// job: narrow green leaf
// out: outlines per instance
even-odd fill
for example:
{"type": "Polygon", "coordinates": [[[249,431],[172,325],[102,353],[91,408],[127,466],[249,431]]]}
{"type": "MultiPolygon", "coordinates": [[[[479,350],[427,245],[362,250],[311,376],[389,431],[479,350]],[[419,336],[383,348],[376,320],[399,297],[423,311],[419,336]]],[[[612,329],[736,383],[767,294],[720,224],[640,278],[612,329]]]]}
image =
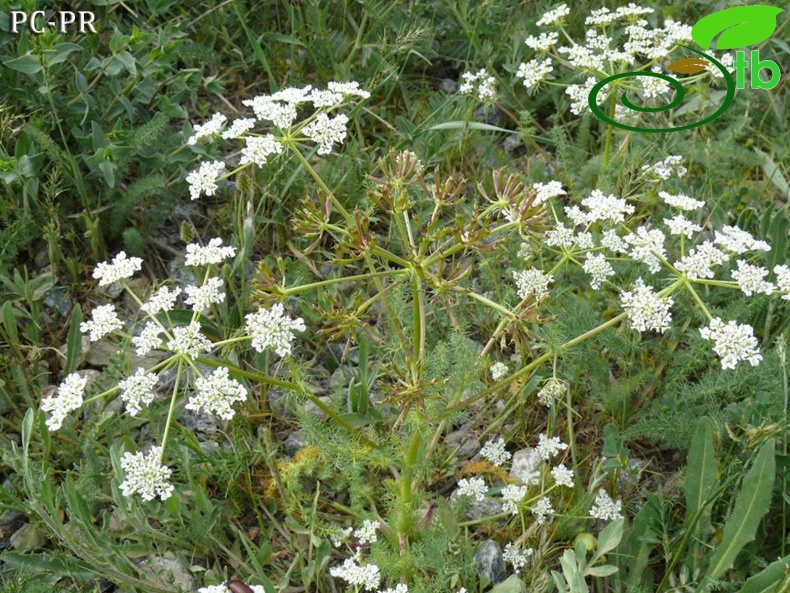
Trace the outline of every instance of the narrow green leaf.
{"type": "Polygon", "coordinates": [[[760,449],[751,468],[744,478],[742,488],[738,495],[730,518],[725,526],[721,542],[714,553],[705,577],[704,588],[709,588],[712,581],[717,580],[732,566],[738,554],[745,545],[753,540],[760,522],[769,509],[775,474],[774,439],[769,439],[760,449]]]}
{"type": "Polygon", "coordinates": [[[36,74],[42,70],[42,65],[38,56],[34,55],[26,55],[3,62],[3,65],[13,70],[19,71],[29,75],[36,74]]]}
{"type": "Polygon", "coordinates": [[[762,162],[763,171],[766,176],[771,182],[782,194],[785,199],[790,199],[790,185],[780,169],[771,157],[771,156],[755,147],[754,149],[755,153],[761,158],[762,162]]]}
{"type": "Polygon", "coordinates": [[[618,572],[618,567],[611,565],[604,565],[590,568],[585,572],[589,576],[600,577],[604,577],[609,576],[618,572]]]}
{"type": "Polygon", "coordinates": [[[697,22],[692,29],[692,38],[699,45],[705,49],[712,49],[712,41],[719,35],[716,46],[717,51],[739,48],[759,43],[769,38],[776,31],[777,21],[777,15],[784,10],[771,6],[761,6],[739,6],[718,11],[704,17],[697,22]]]}
{"type": "Polygon", "coordinates": [[[510,130],[496,126],[480,122],[451,121],[437,124],[427,129],[431,131],[442,130],[449,130],[466,129],[501,132],[512,134],[519,134],[519,130],[510,130]]]}
{"type": "Polygon", "coordinates": [[[69,331],[67,337],[67,358],[64,370],[64,374],[68,375],[76,369],[76,365],[82,355],[82,333],[80,330],[80,326],[83,321],[83,315],[80,307],[75,305],[71,317],[69,331]]]}

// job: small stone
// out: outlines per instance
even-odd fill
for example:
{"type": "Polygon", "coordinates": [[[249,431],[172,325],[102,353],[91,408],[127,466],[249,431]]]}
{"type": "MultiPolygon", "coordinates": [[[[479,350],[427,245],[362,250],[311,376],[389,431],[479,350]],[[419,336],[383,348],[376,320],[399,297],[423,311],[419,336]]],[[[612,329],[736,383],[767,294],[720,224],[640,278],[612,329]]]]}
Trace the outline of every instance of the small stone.
{"type": "Polygon", "coordinates": [[[193,592],[195,588],[194,580],[190,573],[176,559],[160,556],[155,556],[144,561],[140,566],[141,572],[145,574],[149,579],[159,582],[164,585],[168,585],[173,586],[185,592],[193,592]]]}
{"type": "MultiPolygon", "coordinates": [[[[464,515],[465,521],[479,521],[503,513],[504,509],[503,505],[497,501],[489,498],[485,498],[481,501],[474,499],[467,499],[464,515]]],[[[461,498],[456,490],[451,494],[450,499],[451,504],[455,505],[461,498]]],[[[497,521],[498,522],[506,520],[502,518],[497,521]]]]}
{"type": "Polygon", "coordinates": [[[450,79],[444,79],[440,82],[439,89],[440,91],[447,94],[454,94],[458,92],[459,85],[457,81],[450,79]]]}
{"type": "Polygon", "coordinates": [[[520,480],[523,473],[536,471],[539,467],[542,461],[539,453],[534,448],[525,448],[514,453],[512,458],[511,469],[508,475],[513,479],[520,480]]]}
{"type": "Polygon", "coordinates": [[[459,429],[448,434],[445,440],[445,444],[449,449],[453,451],[460,446],[460,448],[456,454],[456,458],[458,461],[469,459],[479,451],[481,447],[479,440],[471,434],[471,424],[466,424],[459,429]]]}
{"type": "Polygon", "coordinates": [[[289,434],[284,443],[285,453],[289,456],[294,456],[297,452],[308,444],[301,430],[295,430],[289,434]]]}
{"type": "Polygon", "coordinates": [[[502,552],[498,544],[494,541],[489,539],[482,543],[475,554],[473,561],[476,570],[479,577],[486,580],[492,584],[496,584],[504,580],[506,573],[506,568],[502,552]]]}

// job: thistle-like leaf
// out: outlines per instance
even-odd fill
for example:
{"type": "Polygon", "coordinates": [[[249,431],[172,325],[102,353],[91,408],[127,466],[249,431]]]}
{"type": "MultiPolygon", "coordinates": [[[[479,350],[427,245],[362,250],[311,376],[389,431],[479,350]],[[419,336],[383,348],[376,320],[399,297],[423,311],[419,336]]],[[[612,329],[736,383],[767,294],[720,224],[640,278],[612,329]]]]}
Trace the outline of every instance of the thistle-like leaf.
{"type": "Polygon", "coordinates": [[[776,31],[777,21],[777,16],[784,9],[763,5],[756,6],[742,6],[725,9],[706,16],[699,20],[692,29],[692,38],[697,44],[706,49],[712,49],[713,40],[718,36],[716,47],[719,51],[743,47],[759,43],[769,38],[776,31]]]}

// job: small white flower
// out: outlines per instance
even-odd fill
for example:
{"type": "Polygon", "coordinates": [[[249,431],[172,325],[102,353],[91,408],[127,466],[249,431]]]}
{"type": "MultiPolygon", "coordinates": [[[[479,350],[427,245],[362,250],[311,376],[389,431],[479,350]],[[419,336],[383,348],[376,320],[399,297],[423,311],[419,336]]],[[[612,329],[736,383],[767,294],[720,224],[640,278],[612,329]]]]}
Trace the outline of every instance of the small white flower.
{"type": "Polygon", "coordinates": [[[758,346],[757,340],[753,334],[753,328],[746,324],[737,324],[733,319],[725,325],[720,318],[716,317],[711,320],[709,326],[699,330],[702,338],[714,342],[713,350],[719,355],[723,369],[734,369],[740,361],[747,361],[753,366],[757,366],[762,359],[758,346]]]}
{"type": "Polygon", "coordinates": [[[361,528],[356,529],[353,533],[354,537],[358,539],[360,544],[364,544],[375,543],[377,540],[377,536],[376,532],[379,526],[378,521],[369,520],[365,519],[361,528]]]}
{"type": "Polygon", "coordinates": [[[552,275],[545,274],[541,271],[533,267],[528,270],[516,271],[513,272],[513,277],[517,285],[519,298],[526,299],[531,295],[535,295],[535,300],[538,301],[548,295],[548,285],[553,279],[552,275]]]}
{"type": "Polygon", "coordinates": [[[242,156],[239,162],[242,165],[253,163],[260,167],[266,164],[269,156],[273,154],[281,154],[284,149],[283,145],[275,139],[271,133],[264,136],[249,136],[245,139],[246,145],[242,150],[242,156]]]}
{"type": "Polygon", "coordinates": [[[188,145],[195,145],[198,139],[213,135],[220,131],[227,120],[226,116],[219,113],[215,113],[212,118],[202,125],[194,125],[194,134],[188,140],[188,145]]]}
{"type": "Polygon", "coordinates": [[[121,279],[130,278],[137,271],[141,270],[142,258],[132,257],[127,259],[125,252],[120,251],[111,263],[107,262],[99,263],[93,273],[93,277],[100,280],[98,285],[103,286],[111,284],[121,279]]]}
{"type": "Polygon", "coordinates": [[[334,144],[341,144],[347,135],[346,125],[348,122],[348,117],[343,114],[339,114],[330,119],[325,113],[319,113],[314,121],[303,128],[302,132],[309,138],[319,145],[318,154],[325,155],[330,153],[334,144]]]}
{"type": "Polygon", "coordinates": [[[480,452],[481,456],[496,466],[500,466],[505,462],[511,458],[511,453],[507,452],[505,448],[505,443],[504,439],[500,437],[497,441],[489,440],[482,448],[480,452]]]}
{"type": "Polygon", "coordinates": [[[621,501],[614,501],[604,489],[600,489],[593,505],[589,512],[590,516],[596,519],[603,520],[614,520],[623,518],[621,511],[622,505],[621,501]]]}
{"type": "Polygon", "coordinates": [[[158,291],[150,296],[148,301],[141,306],[142,310],[153,316],[161,312],[171,311],[175,305],[175,301],[182,291],[180,287],[176,287],[172,292],[167,286],[162,286],[158,291]]]}
{"type": "Polygon", "coordinates": [[[608,277],[612,277],[615,273],[613,268],[604,255],[600,254],[589,254],[587,257],[583,266],[583,270],[592,277],[590,284],[592,289],[598,290],[608,277]]]}
{"type": "Polygon", "coordinates": [[[518,509],[517,504],[526,496],[528,489],[528,485],[521,485],[509,484],[502,489],[501,493],[503,500],[503,510],[514,515],[518,514],[518,509]]]}
{"type": "Polygon", "coordinates": [[[380,569],[375,564],[359,565],[360,557],[360,552],[358,548],[356,555],[351,558],[347,558],[342,565],[334,567],[330,569],[330,575],[344,580],[350,585],[354,587],[362,586],[366,590],[371,591],[378,588],[381,578],[380,569]]]}
{"type": "Polygon", "coordinates": [[[193,286],[186,286],[185,291],[190,297],[183,302],[188,305],[192,305],[194,311],[198,312],[202,311],[211,304],[224,302],[226,296],[224,292],[219,292],[224,284],[223,280],[217,277],[210,277],[201,287],[193,286]]]}
{"type": "Polygon", "coordinates": [[[536,448],[536,450],[542,459],[547,461],[560,452],[568,449],[568,445],[564,443],[557,437],[548,438],[546,434],[541,434],[539,437],[539,442],[536,448]]]}
{"type": "Polygon", "coordinates": [[[458,496],[470,496],[479,502],[483,501],[488,490],[484,480],[481,478],[476,477],[470,479],[464,478],[459,481],[457,490],[458,496]]]}
{"type": "Polygon", "coordinates": [[[536,521],[539,525],[547,523],[547,516],[551,515],[555,512],[552,506],[551,500],[547,497],[540,498],[530,512],[534,515],[536,521]]]}
{"type": "Polygon", "coordinates": [[[773,283],[763,280],[769,273],[766,268],[752,265],[742,260],[737,260],[738,270],[732,271],[732,278],[737,281],[740,288],[748,297],[755,293],[760,293],[768,295],[772,294],[776,287],[773,283]]]}
{"type": "Polygon", "coordinates": [[[147,455],[141,453],[133,454],[126,452],[121,460],[121,466],[125,473],[126,479],[121,485],[123,495],[129,497],[136,493],[140,493],[143,500],[148,501],[152,500],[158,495],[163,502],[172,494],[174,487],[167,481],[171,474],[171,470],[160,463],[162,448],[154,445],[147,455]]]}
{"type": "Polygon", "coordinates": [[[574,243],[574,234],[573,229],[567,227],[560,222],[555,228],[548,232],[547,232],[545,241],[548,246],[570,248],[574,243]]]}
{"type": "Polygon", "coordinates": [[[83,377],[76,373],[71,373],[66,377],[57,390],[57,394],[43,400],[41,404],[42,411],[49,412],[51,416],[47,419],[46,423],[50,431],[58,430],[62,426],[62,422],[70,412],[80,408],[83,402],[83,394],[87,384],[87,377],[83,377]]]}
{"type": "Polygon", "coordinates": [[[616,230],[612,229],[604,231],[601,241],[601,245],[609,249],[615,253],[624,253],[628,251],[628,244],[619,237],[616,230]]]}
{"type": "Polygon", "coordinates": [[[230,378],[226,367],[219,367],[209,376],[205,378],[197,378],[195,383],[196,393],[191,396],[185,407],[190,410],[199,411],[203,408],[207,411],[225,420],[231,420],[235,414],[232,407],[235,403],[245,401],[247,397],[247,390],[235,380],[230,378]]]}
{"type": "Polygon", "coordinates": [[[645,285],[640,277],[636,282],[632,291],[623,291],[620,296],[621,303],[630,320],[632,327],[640,332],[651,330],[663,333],[668,329],[671,318],[670,308],[673,303],[672,297],[659,297],[650,286],[645,285]]]}
{"type": "Polygon", "coordinates": [[[204,193],[208,196],[213,196],[218,186],[216,182],[221,172],[225,167],[225,163],[221,161],[214,161],[210,162],[203,162],[197,170],[191,172],[186,178],[186,180],[190,187],[191,200],[196,200],[204,193]]]}
{"type": "Polygon", "coordinates": [[[130,415],[135,416],[140,412],[143,406],[148,406],[153,400],[155,396],[153,389],[158,381],[158,376],[152,373],[148,375],[143,367],[139,367],[136,373],[119,383],[121,390],[121,398],[126,404],[126,408],[130,415]]]}
{"type": "Polygon", "coordinates": [[[461,75],[464,82],[459,88],[460,94],[476,94],[479,100],[486,102],[490,102],[496,97],[496,90],[495,86],[496,80],[493,76],[489,76],[488,71],[484,68],[475,73],[466,72],[461,75]]]}
{"type": "Polygon", "coordinates": [[[123,324],[118,317],[115,307],[111,304],[95,307],[92,313],[92,319],[86,322],[81,322],[80,329],[82,333],[90,333],[90,342],[98,341],[106,335],[112,332],[123,328],[123,324]]]}
{"type": "Polygon", "coordinates": [[[138,356],[144,356],[154,349],[160,348],[164,341],[158,336],[163,330],[155,323],[149,320],[145,325],[139,336],[134,336],[131,341],[136,348],[136,352],[138,356]]]}
{"type": "Polygon", "coordinates": [[[498,381],[508,374],[509,369],[505,363],[499,362],[495,362],[490,368],[491,377],[494,381],[498,381]]]}
{"type": "Polygon", "coordinates": [[[302,318],[292,319],[286,316],[283,305],[277,302],[270,310],[261,309],[256,313],[246,315],[246,326],[247,332],[252,338],[252,345],[259,353],[271,345],[279,356],[285,356],[291,353],[292,343],[295,338],[294,331],[306,331],[306,327],[302,318]]]}
{"type": "Polygon", "coordinates": [[[590,196],[581,202],[589,211],[587,218],[587,222],[593,222],[601,220],[607,220],[615,223],[624,222],[626,214],[633,214],[635,210],[634,206],[627,203],[625,199],[618,198],[614,195],[606,195],[601,191],[596,189],[591,192],[590,196]]]}
{"type": "Polygon", "coordinates": [[[312,91],[310,98],[315,108],[334,107],[341,104],[344,99],[342,94],[328,90],[316,90],[318,89],[312,91]]]}
{"type": "Polygon", "coordinates": [[[369,92],[359,88],[359,83],[355,81],[345,82],[338,82],[330,81],[327,86],[330,91],[340,93],[347,97],[358,97],[363,99],[367,99],[371,96],[369,92]]]}
{"type": "Polygon", "coordinates": [[[573,487],[574,470],[567,468],[564,464],[560,464],[552,469],[551,472],[556,484],[560,486],[573,487]]]}
{"type": "Polygon", "coordinates": [[[193,321],[187,326],[179,326],[172,329],[173,338],[167,345],[168,349],[179,354],[184,354],[195,360],[202,350],[206,352],[211,350],[212,346],[211,342],[200,332],[200,325],[198,321],[193,321]]]}
{"type": "Polygon", "coordinates": [[[206,247],[195,243],[187,245],[186,252],[185,265],[190,266],[205,266],[211,264],[218,264],[230,257],[234,257],[236,253],[236,249],[231,246],[221,247],[222,243],[222,238],[212,238],[206,247]]]}

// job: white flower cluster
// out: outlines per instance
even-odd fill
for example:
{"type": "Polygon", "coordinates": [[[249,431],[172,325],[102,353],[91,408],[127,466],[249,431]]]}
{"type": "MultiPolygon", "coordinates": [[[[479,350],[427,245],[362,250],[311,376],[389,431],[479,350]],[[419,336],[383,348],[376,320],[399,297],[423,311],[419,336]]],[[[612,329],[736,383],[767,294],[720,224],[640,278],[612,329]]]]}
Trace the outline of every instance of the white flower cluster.
{"type": "Polygon", "coordinates": [[[535,86],[546,78],[554,69],[550,58],[541,59],[537,58],[525,63],[520,64],[516,74],[516,78],[522,78],[524,86],[529,89],[535,86]]]}
{"type": "Polygon", "coordinates": [[[592,277],[590,284],[592,289],[598,290],[603,283],[610,277],[614,275],[615,271],[604,255],[600,254],[592,254],[588,255],[583,266],[583,270],[592,277]]]}
{"type": "Polygon", "coordinates": [[[683,157],[678,155],[672,155],[659,162],[652,165],[644,165],[641,169],[648,174],[653,175],[665,181],[674,177],[681,178],[689,171],[683,164],[683,157]]]}
{"type": "Polygon", "coordinates": [[[716,231],[714,241],[718,245],[729,251],[740,255],[748,251],[770,251],[771,247],[767,242],[761,240],[757,240],[749,233],[736,226],[724,226],[721,232],[716,231]]]}
{"type": "Polygon", "coordinates": [[[376,532],[379,526],[378,521],[369,520],[365,519],[361,528],[356,529],[353,533],[354,537],[358,539],[360,544],[364,544],[375,543],[377,540],[377,536],[376,532]]]}
{"type": "Polygon", "coordinates": [[[766,268],[752,265],[742,260],[737,260],[738,269],[732,272],[732,278],[737,281],[740,288],[747,296],[757,293],[769,295],[773,293],[776,287],[773,283],[763,280],[769,273],[766,268]]]}
{"type": "Polygon", "coordinates": [[[167,347],[172,351],[178,354],[183,354],[195,360],[203,350],[207,352],[211,350],[212,346],[211,342],[201,333],[200,323],[196,321],[192,321],[189,325],[176,327],[172,329],[173,339],[168,342],[167,347]]]}
{"type": "Polygon", "coordinates": [[[677,215],[671,219],[664,219],[664,223],[668,226],[672,235],[682,235],[689,239],[692,239],[694,233],[702,230],[702,227],[692,222],[681,215],[677,215]]]}
{"type": "Polygon", "coordinates": [[[699,330],[702,338],[714,342],[713,350],[719,355],[721,363],[723,369],[734,369],[740,361],[748,361],[752,366],[756,366],[762,360],[762,356],[759,352],[757,339],[753,336],[753,328],[746,324],[739,324],[732,319],[726,324],[717,316],[711,320],[709,326],[699,330]]]}
{"type": "Polygon", "coordinates": [[[640,277],[636,282],[632,291],[623,291],[620,296],[621,303],[630,320],[632,327],[641,332],[652,330],[663,333],[668,329],[671,318],[670,308],[673,303],[672,297],[659,297],[650,286],[645,285],[640,277]]]}
{"type": "Polygon", "coordinates": [[[557,485],[572,488],[574,484],[573,485],[574,470],[567,468],[563,463],[551,469],[551,474],[557,485]]]}
{"type": "MultiPolygon", "coordinates": [[[[257,124],[273,126],[293,137],[305,136],[317,143],[319,155],[329,154],[334,146],[343,142],[347,134],[348,116],[340,114],[330,118],[325,111],[334,109],[351,99],[367,99],[371,94],[359,88],[358,82],[329,82],[326,90],[313,89],[310,85],[300,88],[286,88],[269,95],[260,95],[241,102],[254,111],[255,118],[243,118],[234,120],[229,129],[221,131],[227,120],[224,115],[216,114],[202,126],[195,126],[195,134],[187,141],[191,146],[200,139],[221,134],[223,139],[244,139],[244,145],[239,163],[242,167],[249,165],[264,166],[272,156],[282,154],[286,148],[283,139],[272,133],[258,135],[251,133],[257,124]],[[314,109],[313,113],[298,123],[299,110],[311,102],[314,109]]],[[[226,163],[219,161],[201,163],[197,170],[191,172],[186,179],[190,187],[191,198],[195,200],[202,195],[213,196],[218,187],[217,181],[226,163]]]]}
{"type": "Polygon", "coordinates": [[[498,381],[508,374],[508,368],[506,364],[502,362],[497,362],[490,366],[491,377],[494,381],[498,381]]]}
{"type": "Polygon", "coordinates": [[[286,316],[283,305],[277,302],[270,310],[262,309],[246,316],[246,328],[248,333],[252,338],[252,345],[259,353],[268,347],[273,347],[279,356],[285,356],[291,353],[292,343],[295,338],[294,331],[305,331],[306,327],[302,318],[292,319],[286,316]]]}
{"type": "Polygon", "coordinates": [[[82,333],[90,333],[90,342],[98,341],[106,335],[112,332],[123,328],[123,324],[118,317],[115,307],[111,304],[95,307],[92,313],[92,319],[81,323],[80,328],[82,333]]]}
{"type": "Polygon", "coordinates": [[[201,246],[195,243],[187,245],[186,252],[185,265],[197,267],[220,263],[224,260],[230,257],[234,257],[236,253],[236,249],[231,246],[222,247],[222,238],[212,238],[206,246],[201,246]]]}
{"type": "Polygon", "coordinates": [[[665,258],[666,254],[664,243],[665,239],[665,234],[658,229],[648,229],[643,226],[638,228],[636,233],[630,233],[624,237],[625,242],[632,246],[629,256],[646,264],[651,273],[655,273],[661,270],[661,263],[658,257],[665,258]]]}
{"type": "Polygon", "coordinates": [[[621,513],[622,507],[622,502],[613,500],[604,489],[600,489],[593,505],[589,512],[590,516],[596,519],[603,520],[614,520],[623,518],[621,513]]]}
{"type": "Polygon", "coordinates": [[[359,548],[353,557],[346,559],[342,565],[334,567],[330,569],[330,575],[342,579],[355,588],[360,586],[369,591],[377,589],[381,579],[380,569],[376,565],[372,564],[361,565],[361,552],[359,548]]]}
{"type": "Polygon", "coordinates": [[[626,200],[612,195],[606,195],[601,191],[596,189],[591,192],[590,196],[581,202],[588,210],[586,217],[586,222],[593,222],[601,220],[607,220],[616,223],[625,222],[625,214],[633,214],[635,209],[634,206],[627,204],[626,200]]]}
{"type": "Polygon", "coordinates": [[[163,329],[152,321],[147,321],[140,334],[132,337],[132,343],[135,347],[137,356],[144,356],[154,349],[162,347],[163,341],[159,336],[163,329]]]}
{"type": "Polygon", "coordinates": [[[138,367],[137,372],[119,383],[121,391],[121,398],[126,404],[126,408],[130,415],[135,416],[141,411],[142,407],[150,404],[153,400],[155,396],[153,389],[158,381],[158,376],[154,374],[148,374],[143,367],[138,367]]]}
{"type": "Polygon", "coordinates": [[[209,376],[205,378],[197,378],[195,382],[196,393],[191,396],[185,407],[190,410],[199,411],[203,408],[225,420],[231,420],[235,414],[232,407],[235,403],[245,401],[247,397],[247,390],[239,383],[229,377],[229,370],[225,367],[219,367],[209,376]]]}
{"type": "Polygon", "coordinates": [[[515,546],[511,543],[507,543],[503,552],[503,561],[512,565],[516,574],[527,564],[529,558],[534,554],[534,550],[531,548],[522,549],[515,546]]]}
{"type": "Polygon", "coordinates": [[[546,518],[555,513],[555,512],[550,499],[547,497],[543,497],[538,500],[531,510],[532,513],[535,517],[536,523],[540,525],[547,523],[550,519],[546,518]]]}
{"type": "Polygon", "coordinates": [[[553,25],[558,23],[571,13],[568,5],[564,3],[545,13],[536,23],[537,26],[553,25]]]}
{"type": "Polygon", "coordinates": [[[71,373],[64,380],[59,387],[56,395],[50,397],[43,400],[41,406],[42,410],[50,413],[50,417],[47,419],[46,423],[50,431],[58,430],[62,425],[63,421],[70,412],[80,408],[83,402],[83,394],[87,384],[87,377],[83,377],[76,373],[71,373]]]}
{"type": "Polygon", "coordinates": [[[536,197],[534,201],[535,206],[539,205],[551,198],[566,194],[565,190],[562,187],[562,183],[558,181],[553,180],[547,183],[534,183],[532,186],[536,193],[536,197]]]}
{"type": "Polygon", "coordinates": [[[510,460],[512,455],[505,448],[505,443],[504,439],[500,437],[497,441],[490,440],[483,446],[480,452],[481,456],[496,466],[500,466],[507,461],[510,460]]]}
{"type": "Polygon", "coordinates": [[[790,300],[790,267],[787,265],[776,265],[773,270],[777,277],[777,283],[779,290],[786,293],[782,298],[784,300],[790,300]]]}
{"type": "Polygon", "coordinates": [[[553,31],[551,32],[542,32],[538,37],[530,36],[525,40],[525,44],[532,49],[539,51],[547,51],[556,44],[559,38],[559,34],[553,31]]]}
{"type": "Polygon", "coordinates": [[[546,407],[550,407],[556,403],[566,392],[567,388],[567,383],[555,378],[550,378],[537,394],[537,398],[540,403],[546,407]]]}
{"type": "Polygon", "coordinates": [[[121,460],[121,466],[125,473],[126,479],[121,485],[123,495],[127,497],[139,492],[143,500],[148,501],[152,500],[158,495],[163,502],[172,494],[174,487],[167,481],[171,474],[171,469],[161,464],[162,447],[153,446],[147,454],[139,453],[133,454],[126,452],[121,460]]]}
{"type": "Polygon", "coordinates": [[[99,280],[99,285],[103,286],[111,284],[121,279],[126,279],[131,277],[137,271],[141,270],[142,259],[135,257],[127,258],[125,252],[121,251],[117,255],[112,262],[103,262],[98,264],[93,273],[93,277],[99,280]]]}
{"type": "Polygon", "coordinates": [[[190,285],[185,288],[185,292],[190,296],[183,302],[188,305],[192,305],[193,311],[200,312],[212,304],[224,302],[225,297],[225,293],[219,291],[224,284],[223,280],[217,277],[211,277],[206,279],[205,283],[199,287],[190,285]]]}
{"type": "Polygon", "coordinates": [[[705,205],[704,201],[695,200],[692,198],[683,194],[674,195],[662,190],[658,195],[667,205],[683,210],[690,211],[698,209],[705,205]]]}
{"type": "Polygon", "coordinates": [[[528,489],[528,485],[522,485],[508,484],[502,489],[501,494],[503,501],[503,510],[514,515],[518,514],[518,504],[526,496],[528,489]]]}
{"type": "Polygon", "coordinates": [[[725,264],[729,259],[729,256],[709,241],[705,241],[695,248],[691,249],[688,255],[684,256],[680,261],[673,263],[676,269],[692,279],[704,278],[708,279],[714,277],[713,266],[725,264]]]}
{"type": "Polygon", "coordinates": [[[548,438],[547,434],[541,434],[539,437],[539,442],[536,448],[537,452],[543,460],[547,461],[556,455],[561,451],[568,449],[568,445],[560,440],[559,437],[554,437],[548,438]]]}
{"type": "Polygon", "coordinates": [[[488,490],[484,480],[481,478],[474,477],[476,478],[464,478],[459,481],[457,490],[458,496],[468,496],[478,501],[478,502],[483,501],[488,490]]]}
{"type": "Polygon", "coordinates": [[[464,72],[461,77],[463,82],[459,88],[460,94],[475,94],[480,101],[485,102],[492,102],[496,95],[496,89],[495,85],[496,81],[495,77],[489,75],[487,70],[484,68],[475,73],[469,72],[464,72]]]}
{"type": "Polygon", "coordinates": [[[513,277],[516,283],[518,290],[518,294],[521,299],[525,299],[534,294],[536,302],[540,300],[548,294],[548,284],[552,281],[553,277],[533,267],[527,270],[517,271],[513,271],[513,277]]]}
{"type": "Polygon", "coordinates": [[[150,296],[147,302],[141,305],[141,309],[150,315],[154,316],[162,312],[166,312],[170,311],[174,308],[176,299],[182,292],[181,288],[177,287],[171,291],[167,286],[161,286],[158,291],[150,296]]]}

